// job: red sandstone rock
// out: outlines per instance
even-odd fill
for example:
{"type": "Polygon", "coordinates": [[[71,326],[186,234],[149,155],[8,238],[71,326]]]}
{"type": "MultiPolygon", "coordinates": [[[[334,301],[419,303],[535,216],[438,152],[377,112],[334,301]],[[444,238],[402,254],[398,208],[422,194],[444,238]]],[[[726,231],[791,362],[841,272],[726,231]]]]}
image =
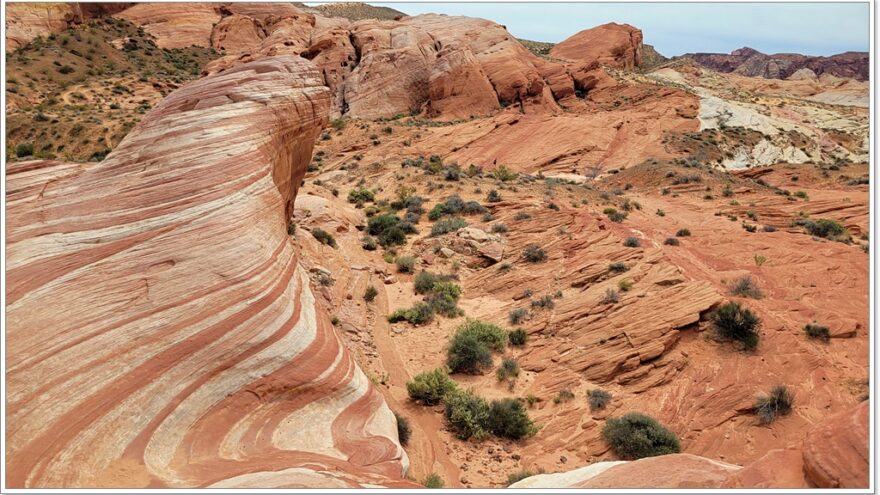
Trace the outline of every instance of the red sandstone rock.
{"type": "Polygon", "coordinates": [[[211,47],[211,35],[214,25],[220,22],[221,18],[217,4],[207,3],[140,3],[114,15],[129,21],[144,28],[146,32],[155,37],[157,46],[161,48],[181,48],[193,45],[207,47],[211,47]]]}
{"type": "Polygon", "coordinates": [[[285,227],[316,136],[326,122],[331,98],[316,67],[299,57],[276,57],[242,65],[178,89],[154,108],[102,163],[83,165],[49,162],[24,162],[10,168],[7,178],[7,421],[7,485],[13,487],[343,487],[364,484],[402,485],[408,459],[398,443],[394,419],[381,396],[353,360],[315,299],[285,227]]]}
{"type": "Polygon", "coordinates": [[[623,69],[632,69],[641,65],[642,39],[642,31],[627,24],[608,23],[603,25],[581,31],[554,46],[551,50],[551,56],[562,59],[587,63],[596,62],[601,64],[623,69]]]}
{"type": "Polygon", "coordinates": [[[868,488],[869,458],[868,441],[869,401],[862,401],[857,407],[841,413],[822,422],[821,426],[815,428],[808,433],[803,446],[803,459],[804,469],[807,479],[816,486],[822,488],[868,488]]]}

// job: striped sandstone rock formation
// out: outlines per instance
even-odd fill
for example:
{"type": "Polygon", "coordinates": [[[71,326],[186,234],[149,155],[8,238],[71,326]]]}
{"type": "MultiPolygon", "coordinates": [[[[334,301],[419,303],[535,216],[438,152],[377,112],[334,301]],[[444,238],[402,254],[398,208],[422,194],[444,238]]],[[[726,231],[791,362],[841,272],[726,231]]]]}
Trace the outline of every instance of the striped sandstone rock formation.
{"type": "Polygon", "coordinates": [[[327,120],[331,96],[315,66],[302,58],[288,56],[263,59],[187,85],[160,102],[102,163],[82,164],[36,161],[11,164],[7,176],[7,485],[11,487],[335,487],[401,484],[409,462],[398,442],[394,418],[384,400],[351,357],[315,300],[286,225],[316,137],[327,120]]]}

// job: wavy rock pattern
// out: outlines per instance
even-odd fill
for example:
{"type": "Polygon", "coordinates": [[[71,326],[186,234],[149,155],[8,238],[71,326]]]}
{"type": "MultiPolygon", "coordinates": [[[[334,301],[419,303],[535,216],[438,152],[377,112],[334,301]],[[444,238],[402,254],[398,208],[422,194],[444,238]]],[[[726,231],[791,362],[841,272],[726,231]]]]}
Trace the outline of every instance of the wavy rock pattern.
{"type": "Polygon", "coordinates": [[[15,487],[169,486],[174,487],[334,487],[400,483],[409,461],[398,443],[394,419],[384,400],[355,363],[316,302],[285,227],[317,133],[326,124],[331,96],[314,65],[298,57],[275,57],[240,66],[188,85],[165,98],[100,165],[26,161],[9,168],[7,179],[7,486],[15,487]]]}

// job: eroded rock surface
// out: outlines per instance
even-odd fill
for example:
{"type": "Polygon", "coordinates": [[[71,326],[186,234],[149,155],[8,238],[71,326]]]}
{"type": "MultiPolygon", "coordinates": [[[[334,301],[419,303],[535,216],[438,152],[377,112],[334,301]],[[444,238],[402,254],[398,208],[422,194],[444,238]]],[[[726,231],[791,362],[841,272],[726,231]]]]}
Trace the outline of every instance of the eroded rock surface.
{"type": "Polygon", "coordinates": [[[167,96],[99,165],[24,161],[10,168],[7,177],[7,485],[14,487],[337,487],[402,483],[408,461],[398,442],[394,418],[382,398],[350,356],[323,311],[319,309],[285,227],[316,136],[327,120],[331,96],[315,66],[299,57],[275,57],[240,66],[189,85],[167,96]]]}

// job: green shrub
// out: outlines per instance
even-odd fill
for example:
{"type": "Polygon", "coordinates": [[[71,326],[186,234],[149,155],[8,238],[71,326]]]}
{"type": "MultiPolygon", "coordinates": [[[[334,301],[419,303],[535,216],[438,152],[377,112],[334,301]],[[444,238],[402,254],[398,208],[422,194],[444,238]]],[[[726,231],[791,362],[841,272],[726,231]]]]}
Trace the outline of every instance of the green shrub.
{"type": "Polygon", "coordinates": [[[475,335],[479,340],[487,345],[492,350],[498,352],[503,351],[508,342],[508,332],[504,329],[497,325],[474,319],[468,319],[457,328],[456,332],[461,333],[475,335]]]}
{"type": "Polygon", "coordinates": [[[522,329],[515,329],[509,333],[508,338],[510,345],[517,346],[521,346],[525,345],[528,339],[528,335],[526,331],[522,329]]]}
{"type": "Polygon", "coordinates": [[[407,273],[412,273],[416,263],[416,258],[412,256],[402,256],[397,258],[395,262],[398,272],[407,273]]]}
{"type": "Polygon", "coordinates": [[[594,411],[600,409],[604,409],[610,402],[612,398],[611,393],[601,389],[587,390],[587,395],[590,409],[594,411]]]}
{"type": "Polygon", "coordinates": [[[546,253],[541,247],[536,244],[531,244],[526,246],[523,252],[522,256],[526,261],[534,263],[544,261],[546,258],[546,253]]]}
{"type": "Polygon", "coordinates": [[[847,241],[851,238],[849,233],[843,225],[833,220],[825,219],[820,219],[815,221],[804,221],[803,226],[808,233],[814,236],[825,238],[833,240],[847,241]]]}
{"type": "Polygon", "coordinates": [[[682,228],[677,231],[676,234],[677,237],[686,237],[691,236],[691,234],[690,230],[686,228],[682,228]]]}
{"type": "Polygon", "coordinates": [[[665,239],[664,243],[665,245],[676,246],[680,245],[680,241],[676,238],[675,237],[671,237],[666,239],[665,239]]]}
{"type": "Polygon", "coordinates": [[[499,437],[513,439],[520,439],[534,434],[538,430],[529,417],[522,402],[516,399],[507,398],[492,401],[489,410],[488,419],[486,425],[489,432],[499,437]]]}
{"type": "Polygon", "coordinates": [[[742,307],[737,303],[730,302],[721,306],[713,315],[713,324],[720,337],[725,340],[731,340],[739,342],[747,349],[753,349],[757,347],[759,340],[759,335],[758,331],[760,324],[759,318],[750,310],[742,307]]]}
{"type": "Polygon", "coordinates": [[[489,418],[489,404],[472,390],[462,390],[458,389],[447,394],[444,399],[445,407],[445,417],[459,439],[466,440],[471,438],[482,439],[488,436],[486,425],[489,418]]]}
{"type": "Polygon", "coordinates": [[[468,224],[464,219],[457,217],[452,217],[437,221],[432,227],[430,235],[435,237],[441,235],[451,232],[453,232],[468,226],[468,224]]]}
{"type": "Polygon", "coordinates": [[[491,189],[487,195],[487,202],[493,202],[491,203],[503,201],[502,200],[502,198],[498,191],[494,189],[491,189]]]}
{"type": "Polygon", "coordinates": [[[779,385],[774,387],[768,395],[759,396],[754,407],[754,412],[758,417],[762,424],[769,424],[776,420],[778,416],[788,415],[791,412],[794,399],[792,395],[784,385],[779,385]]]}
{"type": "Polygon", "coordinates": [[[503,381],[512,378],[518,377],[520,372],[520,368],[516,359],[510,358],[504,358],[496,371],[496,376],[499,381],[503,381]]]}
{"type": "Polygon", "coordinates": [[[406,233],[402,225],[400,218],[392,214],[374,215],[368,219],[367,233],[377,237],[380,245],[387,246],[402,245],[406,243],[406,233]]]}
{"type": "Polygon", "coordinates": [[[515,220],[519,221],[526,220],[531,218],[530,214],[526,212],[518,212],[514,217],[515,220]]]}
{"type": "Polygon", "coordinates": [[[819,325],[815,323],[812,323],[805,325],[804,330],[806,334],[809,338],[821,340],[826,341],[830,340],[830,329],[826,326],[819,325]]]}
{"type": "Polygon", "coordinates": [[[633,282],[631,280],[625,279],[624,280],[620,280],[618,283],[618,288],[622,291],[626,292],[630,290],[633,286],[633,282]]]}
{"type": "Polygon", "coordinates": [[[744,275],[733,282],[729,288],[731,294],[743,297],[749,297],[755,299],[761,299],[763,295],[759,288],[750,275],[744,275]]]}
{"type": "Polygon", "coordinates": [[[551,295],[545,295],[541,297],[533,300],[532,299],[531,306],[532,308],[543,309],[551,309],[555,307],[555,303],[551,295]]]}
{"type": "Polygon", "coordinates": [[[436,489],[440,489],[444,488],[444,484],[443,480],[439,475],[435,473],[430,473],[422,482],[425,488],[436,489]]]}
{"type": "Polygon", "coordinates": [[[492,233],[504,233],[508,232],[508,227],[503,223],[497,223],[492,225],[491,230],[492,233]]]}
{"type": "Polygon", "coordinates": [[[373,251],[377,249],[377,244],[375,239],[371,236],[367,235],[362,240],[362,249],[369,251],[373,251]]]}
{"type": "Polygon", "coordinates": [[[402,321],[406,321],[416,326],[424,324],[432,320],[434,311],[430,305],[422,302],[416,302],[412,308],[404,309],[399,309],[392,313],[388,318],[389,322],[394,323],[402,321]]]}
{"type": "Polygon", "coordinates": [[[427,271],[421,271],[415,276],[414,283],[414,289],[417,294],[425,294],[431,291],[431,290],[437,282],[441,281],[441,277],[427,271]]]}
{"type": "Polygon", "coordinates": [[[435,405],[440,403],[446,395],[457,389],[457,384],[451,379],[443,368],[438,368],[431,371],[421,373],[417,375],[410,381],[405,384],[410,398],[425,405],[435,405]]]}
{"type": "Polygon", "coordinates": [[[609,220],[616,223],[621,223],[626,219],[628,214],[625,212],[618,211],[613,208],[606,208],[605,212],[609,220]]]}
{"type": "Polygon", "coordinates": [[[363,297],[366,302],[372,302],[378,294],[377,290],[374,286],[370,285],[371,286],[368,286],[364,293],[363,297]]]}
{"type": "Polygon", "coordinates": [[[519,175],[515,172],[511,171],[509,168],[504,165],[499,165],[495,170],[491,172],[491,176],[500,181],[505,182],[517,179],[519,175]]]}
{"type": "Polygon", "coordinates": [[[625,247],[636,248],[640,247],[640,241],[638,238],[634,237],[628,237],[624,240],[623,244],[625,247]]]}
{"type": "Polygon", "coordinates": [[[15,149],[15,153],[17,157],[23,157],[32,156],[34,152],[34,147],[32,143],[19,143],[15,149]]]}
{"type": "Polygon", "coordinates": [[[564,402],[568,402],[574,398],[574,394],[571,390],[567,388],[562,388],[553,399],[554,404],[558,404],[564,402]]]}
{"type": "Polygon", "coordinates": [[[397,428],[399,441],[402,446],[407,446],[412,431],[408,420],[404,417],[396,412],[394,412],[397,424],[397,428]]]}
{"type": "Polygon", "coordinates": [[[479,374],[485,369],[491,367],[492,363],[492,356],[489,347],[474,334],[462,333],[456,333],[453,337],[451,342],[447,350],[447,365],[453,373],[479,374]]]}
{"type": "Polygon", "coordinates": [[[462,311],[456,306],[461,293],[461,288],[457,285],[451,282],[441,281],[443,282],[436,282],[427,296],[425,300],[435,313],[441,314],[448,317],[455,317],[461,315],[462,311]]]}
{"type": "Polygon", "coordinates": [[[363,187],[359,187],[350,191],[348,195],[348,203],[362,203],[374,201],[374,196],[373,192],[363,187]]]}
{"type": "Polygon", "coordinates": [[[626,460],[633,460],[647,457],[677,453],[680,452],[680,443],[676,435],[667,429],[651,417],[637,413],[628,413],[620,418],[609,418],[602,430],[602,436],[619,458],[626,460]]]}
{"type": "Polygon", "coordinates": [[[333,236],[329,233],[320,228],[315,227],[311,231],[313,237],[323,244],[328,245],[334,248],[337,248],[337,244],[333,236]]]}

